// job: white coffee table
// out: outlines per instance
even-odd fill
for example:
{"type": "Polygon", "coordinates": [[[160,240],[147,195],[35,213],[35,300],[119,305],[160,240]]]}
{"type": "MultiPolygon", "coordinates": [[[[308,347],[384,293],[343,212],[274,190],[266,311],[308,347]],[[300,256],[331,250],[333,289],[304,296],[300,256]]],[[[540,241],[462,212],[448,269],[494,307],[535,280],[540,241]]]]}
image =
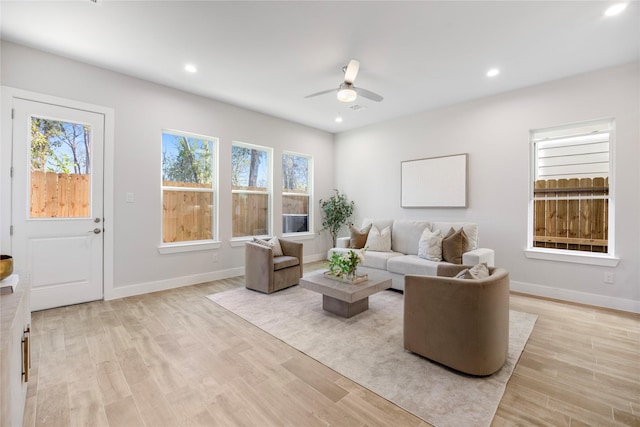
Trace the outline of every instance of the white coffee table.
{"type": "Polygon", "coordinates": [[[323,294],[323,304],[322,306],[324,310],[346,318],[349,318],[368,309],[368,297],[373,294],[391,287],[391,279],[386,273],[369,273],[366,281],[355,284],[349,284],[330,279],[325,277],[323,272],[308,275],[300,279],[300,287],[323,294]]]}

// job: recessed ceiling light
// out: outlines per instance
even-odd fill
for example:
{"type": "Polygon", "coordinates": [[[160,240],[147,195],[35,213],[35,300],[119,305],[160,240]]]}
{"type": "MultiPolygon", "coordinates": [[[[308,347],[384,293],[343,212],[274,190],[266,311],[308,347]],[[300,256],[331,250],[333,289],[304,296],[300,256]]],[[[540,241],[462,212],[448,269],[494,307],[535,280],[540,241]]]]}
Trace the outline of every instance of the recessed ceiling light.
{"type": "Polygon", "coordinates": [[[186,72],[193,73],[197,72],[197,68],[192,64],[186,64],[184,68],[186,72]]]}
{"type": "Polygon", "coordinates": [[[486,75],[489,77],[493,77],[497,76],[500,72],[499,69],[495,68],[493,68],[489,70],[486,75]]]}
{"type": "Polygon", "coordinates": [[[340,116],[338,116],[335,118],[335,122],[338,123],[342,123],[343,121],[342,117],[340,116]]]}
{"type": "Polygon", "coordinates": [[[617,3],[607,8],[605,12],[604,11],[605,16],[612,16],[616,15],[620,13],[627,7],[627,3],[617,3]]]}

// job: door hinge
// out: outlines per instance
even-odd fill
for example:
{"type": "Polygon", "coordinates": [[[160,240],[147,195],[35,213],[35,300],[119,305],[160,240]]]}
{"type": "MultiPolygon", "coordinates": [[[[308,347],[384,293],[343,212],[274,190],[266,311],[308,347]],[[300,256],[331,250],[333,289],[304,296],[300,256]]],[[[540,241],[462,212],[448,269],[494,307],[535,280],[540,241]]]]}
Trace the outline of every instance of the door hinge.
{"type": "Polygon", "coordinates": [[[14,226],[12,225],[10,225],[10,236],[13,236],[14,228],[14,226]]]}
{"type": "Polygon", "coordinates": [[[11,112],[11,119],[14,119],[14,111],[15,111],[12,107],[11,112]]]}
{"type": "Polygon", "coordinates": [[[11,166],[10,169],[10,177],[13,178],[14,170],[13,166],[11,166]]]}

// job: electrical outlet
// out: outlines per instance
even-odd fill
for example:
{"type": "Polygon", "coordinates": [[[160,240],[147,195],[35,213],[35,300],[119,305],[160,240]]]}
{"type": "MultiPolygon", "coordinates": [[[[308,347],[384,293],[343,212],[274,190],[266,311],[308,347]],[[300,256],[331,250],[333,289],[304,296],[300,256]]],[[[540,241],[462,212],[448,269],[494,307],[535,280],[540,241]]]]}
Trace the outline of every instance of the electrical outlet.
{"type": "Polygon", "coordinates": [[[218,254],[216,253],[214,253],[212,259],[213,262],[216,263],[219,261],[218,256],[218,254]]]}
{"type": "Polygon", "coordinates": [[[613,284],[614,282],[614,273],[612,272],[605,272],[604,275],[604,283],[609,284],[613,284]]]}

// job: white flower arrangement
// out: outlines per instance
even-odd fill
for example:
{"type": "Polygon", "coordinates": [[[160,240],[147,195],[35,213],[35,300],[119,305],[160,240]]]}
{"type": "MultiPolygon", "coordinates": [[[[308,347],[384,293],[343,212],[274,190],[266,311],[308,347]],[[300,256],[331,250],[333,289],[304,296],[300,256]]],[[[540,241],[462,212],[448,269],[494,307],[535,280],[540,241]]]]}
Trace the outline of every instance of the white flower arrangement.
{"type": "Polygon", "coordinates": [[[356,278],[357,274],[357,267],[359,263],[364,262],[364,253],[367,249],[366,247],[360,251],[349,250],[347,253],[341,254],[333,252],[328,264],[329,274],[337,278],[352,280],[356,278]]]}

